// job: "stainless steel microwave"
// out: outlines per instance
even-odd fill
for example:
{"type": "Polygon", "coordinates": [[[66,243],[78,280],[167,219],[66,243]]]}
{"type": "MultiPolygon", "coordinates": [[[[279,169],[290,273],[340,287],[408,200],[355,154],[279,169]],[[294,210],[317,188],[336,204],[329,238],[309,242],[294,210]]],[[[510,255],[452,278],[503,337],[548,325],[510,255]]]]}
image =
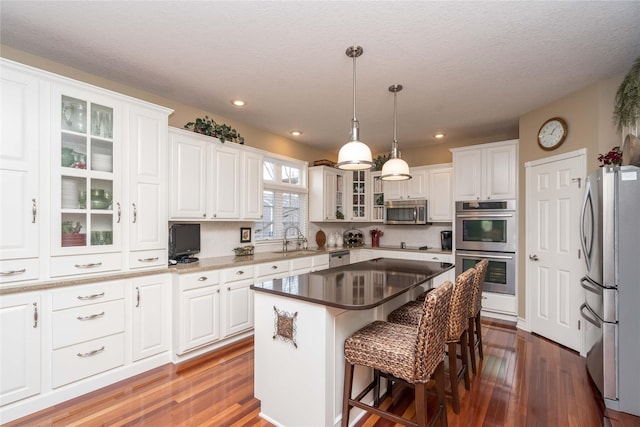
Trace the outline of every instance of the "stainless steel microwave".
{"type": "Polygon", "coordinates": [[[386,201],[384,205],[385,206],[384,219],[384,224],[395,224],[414,225],[429,224],[427,221],[427,208],[428,204],[426,199],[417,199],[413,200],[400,200],[386,201]]]}

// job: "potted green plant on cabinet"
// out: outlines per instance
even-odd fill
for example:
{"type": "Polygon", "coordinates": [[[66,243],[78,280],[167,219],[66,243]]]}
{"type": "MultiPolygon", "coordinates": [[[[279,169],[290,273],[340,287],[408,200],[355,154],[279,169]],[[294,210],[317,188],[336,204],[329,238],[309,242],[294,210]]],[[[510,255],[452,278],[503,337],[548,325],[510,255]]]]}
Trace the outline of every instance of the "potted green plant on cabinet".
{"type": "Polygon", "coordinates": [[[638,137],[638,123],[640,119],[640,56],[635,61],[630,70],[624,78],[616,93],[614,111],[614,119],[616,124],[624,139],[622,146],[622,160],[624,164],[628,164],[640,166],[640,140],[638,137]]]}
{"type": "Polygon", "coordinates": [[[192,122],[188,122],[184,127],[185,129],[189,129],[195,132],[220,139],[221,142],[229,141],[244,145],[244,138],[233,128],[225,124],[219,124],[213,119],[205,115],[204,118],[197,118],[192,122]]]}

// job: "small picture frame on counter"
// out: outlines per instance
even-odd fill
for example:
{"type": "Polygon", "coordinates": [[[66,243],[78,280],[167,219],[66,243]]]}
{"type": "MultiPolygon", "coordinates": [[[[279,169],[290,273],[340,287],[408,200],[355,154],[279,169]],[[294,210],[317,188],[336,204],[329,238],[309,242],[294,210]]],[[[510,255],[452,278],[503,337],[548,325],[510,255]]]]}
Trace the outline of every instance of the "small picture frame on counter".
{"type": "Polygon", "coordinates": [[[241,227],[240,230],[240,242],[242,243],[246,243],[251,242],[251,228],[249,227],[241,227]]]}

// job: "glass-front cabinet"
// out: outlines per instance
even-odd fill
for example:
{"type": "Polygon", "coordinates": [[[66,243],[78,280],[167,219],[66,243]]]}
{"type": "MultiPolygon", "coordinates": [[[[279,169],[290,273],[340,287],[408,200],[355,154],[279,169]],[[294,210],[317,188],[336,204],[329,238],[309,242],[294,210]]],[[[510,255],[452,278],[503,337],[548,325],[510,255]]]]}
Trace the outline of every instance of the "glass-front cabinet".
{"type": "Polygon", "coordinates": [[[74,89],[57,88],[54,92],[52,111],[53,123],[52,170],[53,174],[51,202],[52,212],[52,255],[63,255],[112,252],[120,250],[120,238],[119,234],[122,212],[119,161],[122,148],[120,124],[121,108],[117,101],[98,95],[74,89]]]}
{"type": "Polygon", "coordinates": [[[350,181],[351,188],[350,196],[351,206],[351,211],[350,220],[365,220],[369,218],[368,209],[369,204],[367,199],[369,190],[369,181],[368,183],[369,176],[368,171],[361,170],[357,170],[351,172],[351,183],[350,181]]]}
{"type": "Polygon", "coordinates": [[[372,203],[371,216],[370,220],[373,222],[383,222],[384,218],[384,191],[383,182],[380,178],[381,172],[377,171],[375,172],[371,172],[371,190],[373,198],[372,203]]]}

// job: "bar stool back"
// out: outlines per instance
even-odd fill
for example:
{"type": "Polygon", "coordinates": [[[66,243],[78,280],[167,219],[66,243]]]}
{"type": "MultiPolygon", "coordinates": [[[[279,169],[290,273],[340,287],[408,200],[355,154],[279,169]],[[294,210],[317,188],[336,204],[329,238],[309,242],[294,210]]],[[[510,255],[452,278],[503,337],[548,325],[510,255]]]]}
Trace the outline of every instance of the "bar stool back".
{"type": "Polygon", "coordinates": [[[344,345],[345,367],[342,419],[342,427],[348,427],[350,408],[356,407],[394,422],[406,425],[420,427],[431,425],[440,420],[442,426],[447,426],[444,385],[444,368],[445,334],[453,286],[448,280],[428,295],[423,304],[422,315],[417,327],[381,321],[373,322],[353,334],[346,340],[344,345]],[[352,399],[353,373],[355,365],[370,367],[391,376],[397,381],[401,381],[413,385],[415,394],[416,423],[360,401],[372,390],[377,389],[378,385],[376,378],[361,392],[352,399]],[[427,414],[427,388],[433,386],[434,380],[438,399],[438,408],[429,425],[427,414]]]}

